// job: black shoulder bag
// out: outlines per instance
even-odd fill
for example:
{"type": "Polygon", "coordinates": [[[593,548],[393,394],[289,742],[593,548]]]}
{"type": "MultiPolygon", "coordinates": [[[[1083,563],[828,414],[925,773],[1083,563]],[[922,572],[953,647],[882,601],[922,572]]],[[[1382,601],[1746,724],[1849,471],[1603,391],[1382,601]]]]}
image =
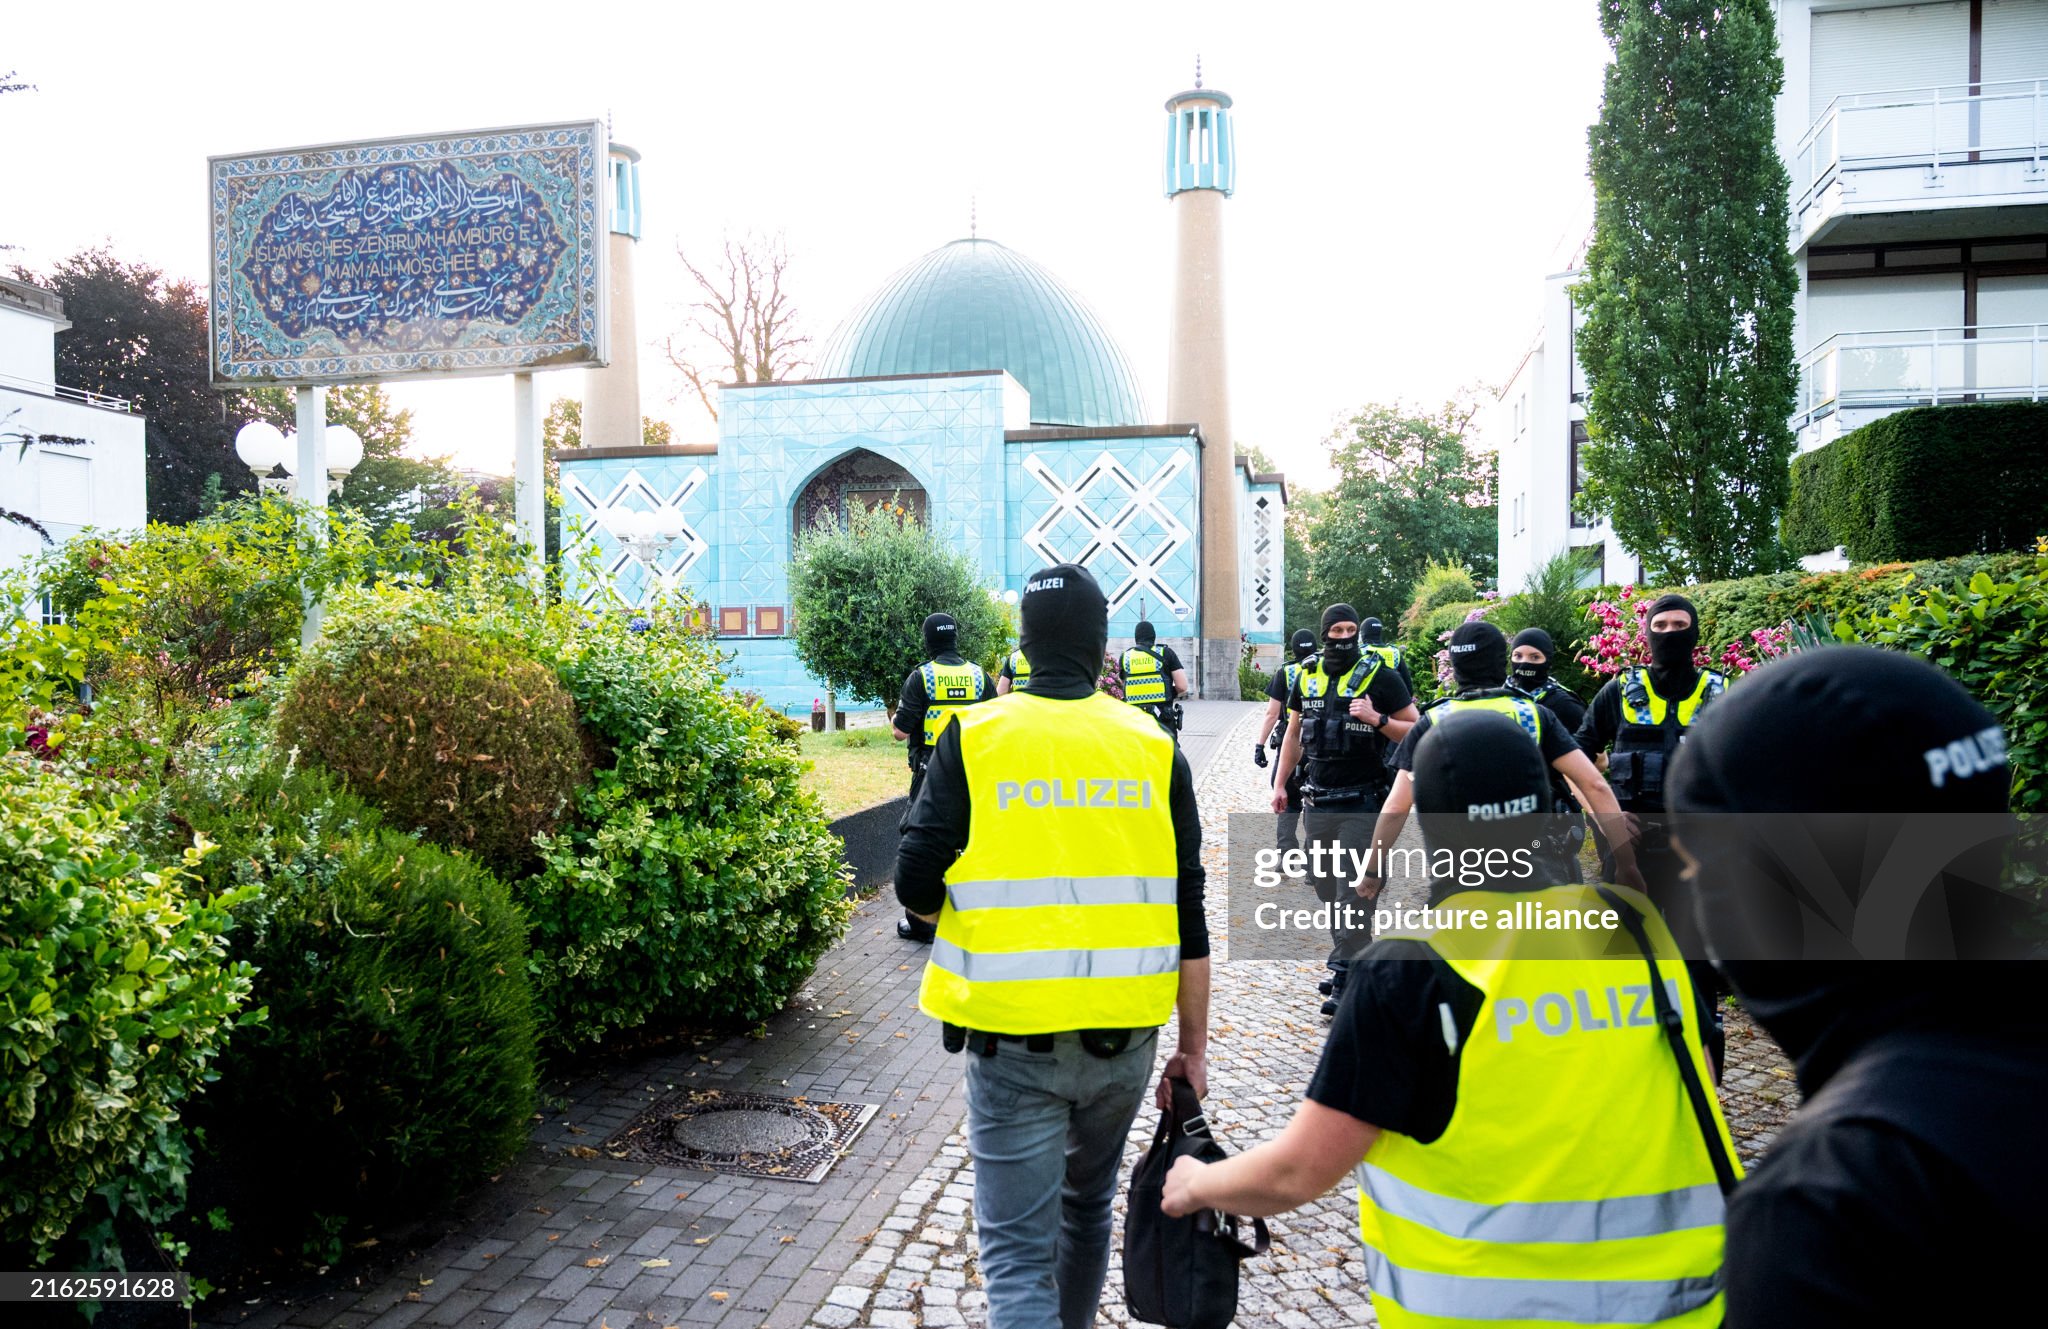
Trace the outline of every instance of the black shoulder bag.
{"type": "Polygon", "coordinates": [[[1161,1206],[1165,1179],[1177,1159],[1186,1155],[1211,1164],[1229,1156],[1212,1136],[1190,1082],[1178,1077],[1170,1079],[1173,1106],[1163,1115],[1153,1144],[1133,1170],[1124,1238],[1123,1271],[1127,1305],[1132,1319],[1179,1329],[1225,1329],[1236,1315],[1240,1261],[1267,1252],[1271,1240],[1263,1219],[1251,1219],[1252,1245],[1238,1238],[1240,1219],[1208,1209],[1180,1219],[1164,1216],[1161,1206]]]}

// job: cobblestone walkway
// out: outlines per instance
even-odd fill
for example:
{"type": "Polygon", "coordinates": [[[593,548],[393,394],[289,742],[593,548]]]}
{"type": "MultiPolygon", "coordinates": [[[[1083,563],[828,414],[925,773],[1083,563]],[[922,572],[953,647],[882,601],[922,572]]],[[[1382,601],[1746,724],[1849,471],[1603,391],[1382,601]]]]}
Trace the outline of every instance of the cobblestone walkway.
{"type": "MultiPolygon", "coordinates": [[[[971,1218],[973,1171],[965,1146],[961,1070],[914,1003],[923,954],[894,937],[895,905],[886,892],[859,907],[845,940],[826,957],[809,987],[757,1037],[742,1035],[669,1048],[549,1087],[527,1156],[449,1216],[380,1235],[377,1247],[323,1278],[200,1310],[202,1324],[295,1329],[620,1329],[717,1324],[767,1329],[961,1329],[986,1325],[971,1218]],[[881,1109],[821,1184],[635,1164],[597,1147],[650,1102],[678,1088],[778,1093],[879,1104],[881,1109]]],[[[1222,961],[1214,967],[1209,1117],[1226,1146],[1237,1152],[1279,1132],[1302,1097],[1325,1036],[1312,993],[1320,965],[1222,961]]],[[[1348,1189],[1341,1187],[1297,1212],[1271,1221],[1272,1252],[1247,1264],[1237,1323],[1303,1328],[1373,1323],[1348,1189]]],[[[1223,935],[1228,815],[1264,809],[1266,774],[1243,758],[1256,732],[1259,707],[1200,702],[1183,739],[1199,772],[1212,928],[1223,935]]],[[[1722,1094],[1748,1162],[1766,1146],[1796,1100],[1783,1058],[1736,1013],[1730,1020],[1730,1066],[1722,1094]]],[[[1100,1324],[1123,1326],[1120,1261],[1113,1259],[1100,1324]]],[[[1157,1113],[1142,1108],[1127,1146],[1124,1175],[1149,1144],[1157,1113]]],[[[1121,1247],[1122,1197],[1114,1242],[1121,1247]]]]}
{"type": "MultiPolygon", "coordinates": [[[[866,1258],[852,1266],[809,1322],[820,1329],[986,1326],[986,1300],[976,1268],[971,1208],[973,1169],[965,1147],[964,1120],[868,1242],[866,1258]]],[[[1326,1027],[1311,997],[1321,966],[1225,961],[1213,965],[1210,1096],[1204,1106],[1219,1139],[1236,1152],[1278,1134],[1298,1105],[1319,1057],[1326,1027]]],[[[1293,1213],[1270,1220],[1272,1250],[1244,1266],[1237,1324],[1306,1329],[1378,1323],[1372,1311],[1356,1231],[1355,1197],[1347,1184],[1293,1213]]],[[[1721,1093],[1746,1164],[1755,1162],[1796,1100],[1788,1066],[1775,1047],[1737,1011],[1729,1012],[1729,1067],[1721,1093]]],[[[1256,711],[1219,742],[1223,758],[1212,765],[1200,785],[1212,930],[1220,937],[1226,902],[1228,817],[1233,812],[1265,811],[1266,772],[1239,758],[1256,735],[1256,711]]],[[[1097,1326],[1126,1326],[1120,1268],[1124,1200],[1118,1195],[1112,1264],[1097,1326]]],[[[1127,1176],[1150,1144],[1158,1114],[1147,1101],[1127,1142],[1123,1173],[1127,1176]]],[[[1171,1027],[1159,1039],[1163,1050],[1174,1046],[1171,1027]]]]}

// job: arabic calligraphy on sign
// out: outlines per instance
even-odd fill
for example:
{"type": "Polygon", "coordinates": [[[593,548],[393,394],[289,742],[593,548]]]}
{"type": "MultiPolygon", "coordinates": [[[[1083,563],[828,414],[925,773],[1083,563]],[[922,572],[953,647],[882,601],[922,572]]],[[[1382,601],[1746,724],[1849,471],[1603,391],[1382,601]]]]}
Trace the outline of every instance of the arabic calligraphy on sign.
{"type": "Polygon", "coordinates": [[[549,210],[512,175],[500,175],[485,185],[474,185],[450,164],[424,168],[403,164],[343,174],[323,198],[290,193],[260,219],[241,270],[267,320],[293,339],[323,328],[349,341],[383,340],[407,348],[454,346],[466,320],[487,319],[515,325],[553,278],[566,244],[549,210]]]}
{"type": "Polygon", "coordinates": [[[411,139],[391,139],[211,159],[212,258],[211,338],[214,378],[220,382],[336,383],[424,375],[513,372],[533,368],[605,363],[603,125],[590,121],[411,139]]]}

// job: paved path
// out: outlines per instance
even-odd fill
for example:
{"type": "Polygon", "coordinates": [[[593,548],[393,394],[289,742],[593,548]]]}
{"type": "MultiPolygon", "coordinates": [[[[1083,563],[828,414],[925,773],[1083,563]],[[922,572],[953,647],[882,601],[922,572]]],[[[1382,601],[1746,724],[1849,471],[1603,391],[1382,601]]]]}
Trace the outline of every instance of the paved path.
{"type": "MultiPolygon", "coordinates": [[[[526,1156],[452,1214],[397,1234],[323,1279],[247,1301],[203,1307],[204,1324],[392,1329],[421,1325],[505,1329],[614,1329],[717,1324],[778,1329],[961,1328],[986,1324],[971,1222],[972,1169],[964,1149],[961,1068],[914,1005],[922,953],[894,937],[895,905],[886,891],[860,905],[844,941],[827,955],[806,991],[757,1038],[744,1035],[673,1047],[606,1067],[572,1083],[551,1083],[526,1156]],[[880,1104],[880,1111],[822,1184],[655,1168],[609,1157],[594,1147],[654,1099],[676,1087],[751,1090],[880,1104]]],[[[1301,1098],[1324,1036],[1312,993],[1317,967],[1222,961],[1214,968],[1210,1116],[1226,1145],[1240,1150],[1279,1131],[1301,1098]]],[[[1302,1328],[1372,1323],[1350,1199],[1342,1187],[1273,1225],[1273,1252],[1248,1265],[1238,1322],[1302,1328]]],[[[1225,908],[1227,815],[1263,805],[1266,775],[1247,760],[1261,708],[1255,703],[1191,702],[1181,740],[1199,779],[1213,928],[1225,908]]],[[[1791,1104],[1789,1077],[1766,1040],[1738,1035],[1730,1082],[1750,1106],[1745,1131],[1759,1147],[1791,1104]]],[[[1123,1324],[1120,1272],[1113,1263],[1101,1324],[1123,1324]]],[[[1156,1119],[1148,1106],[1132,1131],[1125,1171],[1148,1143],[1156,1119]]]]}

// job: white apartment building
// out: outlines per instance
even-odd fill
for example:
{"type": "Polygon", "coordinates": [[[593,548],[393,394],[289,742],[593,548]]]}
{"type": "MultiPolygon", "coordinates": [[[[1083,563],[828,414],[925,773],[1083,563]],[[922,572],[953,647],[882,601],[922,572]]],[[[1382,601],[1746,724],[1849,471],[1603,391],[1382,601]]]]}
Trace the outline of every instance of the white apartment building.
{"type": "MultiPolygon", "coordinates": [[[[2048,371],[2048,47],[2048,0],[1778,0],[1776,21],[1786,77],[1776,114],[1777,141],[1791,176],[1789,243],[1801,276],[1796,315],[1801,388],[1792,424],[1803,451],[1906,406],[2041,398],[2048,371]]],[[[1573,526],[1574,438],[1583,434],[1583,409],[1571,343],[1573,310],[1562,294],[1576,273],[1546,278],[1544,313],[1536,349],[1482,422],[1482,438],[1501,449],[1500,559],[1502,588],[1516,590],[1531,570],[1563,548],[1584,548],[1590,578],[1595,557],[1605,561],[1603,581],[1634,578],[1638,565],[1602,527],[1573,526]]]]}
{"type": "MultiPolygon", "coordinates": [[[[69,327],[60,299],[50,292],[17,280],[0,279],[0,508],[26,515],[47,530],[51,543],[60,543],[88,527],[137,530],[146,523],[145,421],[126,401],[59,385],[55,376],[55,335],[69,327]],[[84,440],[74,445],[32,441],[43,436],[84,440]]],[[[49,547],[38,532],[12,521],[0,521],[0,571],[27,562],[49,547]]]]}

